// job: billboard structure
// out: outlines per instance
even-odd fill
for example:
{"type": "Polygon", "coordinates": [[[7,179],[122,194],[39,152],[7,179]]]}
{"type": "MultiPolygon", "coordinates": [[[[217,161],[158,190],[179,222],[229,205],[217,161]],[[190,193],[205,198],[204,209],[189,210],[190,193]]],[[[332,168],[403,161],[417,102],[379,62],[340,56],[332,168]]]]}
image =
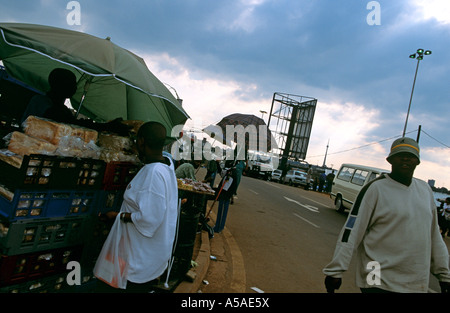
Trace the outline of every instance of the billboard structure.
{"type": "Polygon", "coordinates": [[[313,122],[317,101],[317,99],[301,96],[276,92],[273,96],[271,110],[269,116],[268,125],[276,139],[278,146],[278,152],[281,158],[280,168],[284,168],[288,159],[297,161],[306,159],[307,151],[313,122]]]}

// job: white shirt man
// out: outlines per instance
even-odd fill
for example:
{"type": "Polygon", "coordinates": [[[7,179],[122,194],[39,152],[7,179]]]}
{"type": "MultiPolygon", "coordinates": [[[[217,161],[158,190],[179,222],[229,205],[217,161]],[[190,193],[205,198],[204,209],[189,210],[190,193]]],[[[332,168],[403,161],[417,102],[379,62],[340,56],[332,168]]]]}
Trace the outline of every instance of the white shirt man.
{"type": "Polygon", "coordinates": [[[94,269],[94,274],[102,281],[108,285],[117,289],[127,289],[127,291],[146,292],[146,286],[163,273],[168,265],[172,252],[176,232],[178,209],[178,189],[173,162],[167,157],[163,157],[162,150],[166,136],[166,130],[161,124],[154,122],[147,122],[140,127],[137,137],[137,145],[140,159],[145,163],[143,167],[127,186],[120,212],[108,212],[107,216],[116,220],[104,245],[94,269]],[[116,244],[109,244],[115,240],[116,244]],[[131,285],[130,289],[126,285],[131,285]]]}

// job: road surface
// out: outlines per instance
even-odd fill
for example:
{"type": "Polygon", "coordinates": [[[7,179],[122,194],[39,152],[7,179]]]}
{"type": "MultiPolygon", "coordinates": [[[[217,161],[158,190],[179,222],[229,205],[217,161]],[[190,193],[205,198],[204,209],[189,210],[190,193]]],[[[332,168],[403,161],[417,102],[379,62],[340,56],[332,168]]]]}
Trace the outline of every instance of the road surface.
{"type": "MultiPolygon", "coordinates": [[[[305,190],[299,187],[294,187],[243,176],[238,191],[238,197],[230,207],[225,230],[211,239],[211,253],[217,259],[211,261],[209,273],[205,279],[207,283],[201,287],[201,292],[244,292],[253,293],[257,292],[278,293],[325,293],[322,269],[331,260],[339,233],[348,215],[335,212],[332,200],[326,194],[305,190]]],[[[348,271],[344,274],[343,283],[338,292],[360,293],[354,282],[355,272],[354,259],[348,271]]],[[[439,291],[439,286],[433,277],[430,291],[439,291]]],[[[217,202],[212,212],[217,212],[217,202]]],[[[449,247],[449,238],[445,238],[447,245],[449,247]]]]}

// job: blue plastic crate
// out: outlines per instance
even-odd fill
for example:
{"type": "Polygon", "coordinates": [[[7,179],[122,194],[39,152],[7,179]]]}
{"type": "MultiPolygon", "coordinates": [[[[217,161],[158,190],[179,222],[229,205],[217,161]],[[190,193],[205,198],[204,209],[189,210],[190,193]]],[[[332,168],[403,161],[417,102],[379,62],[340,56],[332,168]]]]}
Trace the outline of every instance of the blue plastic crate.
{"type": "Polygon", "coordinates": [[[99,190],[15,190],[9,199],[4,195],[0,196],[0,216],[10,221],[14,221],[23,219],[38,218],[57,217],[80,216],[92,214],[97,209],[99,190]]]}

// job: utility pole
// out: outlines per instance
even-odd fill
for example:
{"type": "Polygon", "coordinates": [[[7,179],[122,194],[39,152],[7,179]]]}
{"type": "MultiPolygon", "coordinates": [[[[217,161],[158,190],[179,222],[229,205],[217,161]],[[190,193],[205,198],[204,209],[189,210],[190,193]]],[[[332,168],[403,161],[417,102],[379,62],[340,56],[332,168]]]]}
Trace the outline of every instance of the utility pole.
{"type": "Polygon", "coordinates": [[[417,141],[416,139],[417,143],[419,143],[421,128],[423,126],[419,125],[417,137],[417,141]]]}

